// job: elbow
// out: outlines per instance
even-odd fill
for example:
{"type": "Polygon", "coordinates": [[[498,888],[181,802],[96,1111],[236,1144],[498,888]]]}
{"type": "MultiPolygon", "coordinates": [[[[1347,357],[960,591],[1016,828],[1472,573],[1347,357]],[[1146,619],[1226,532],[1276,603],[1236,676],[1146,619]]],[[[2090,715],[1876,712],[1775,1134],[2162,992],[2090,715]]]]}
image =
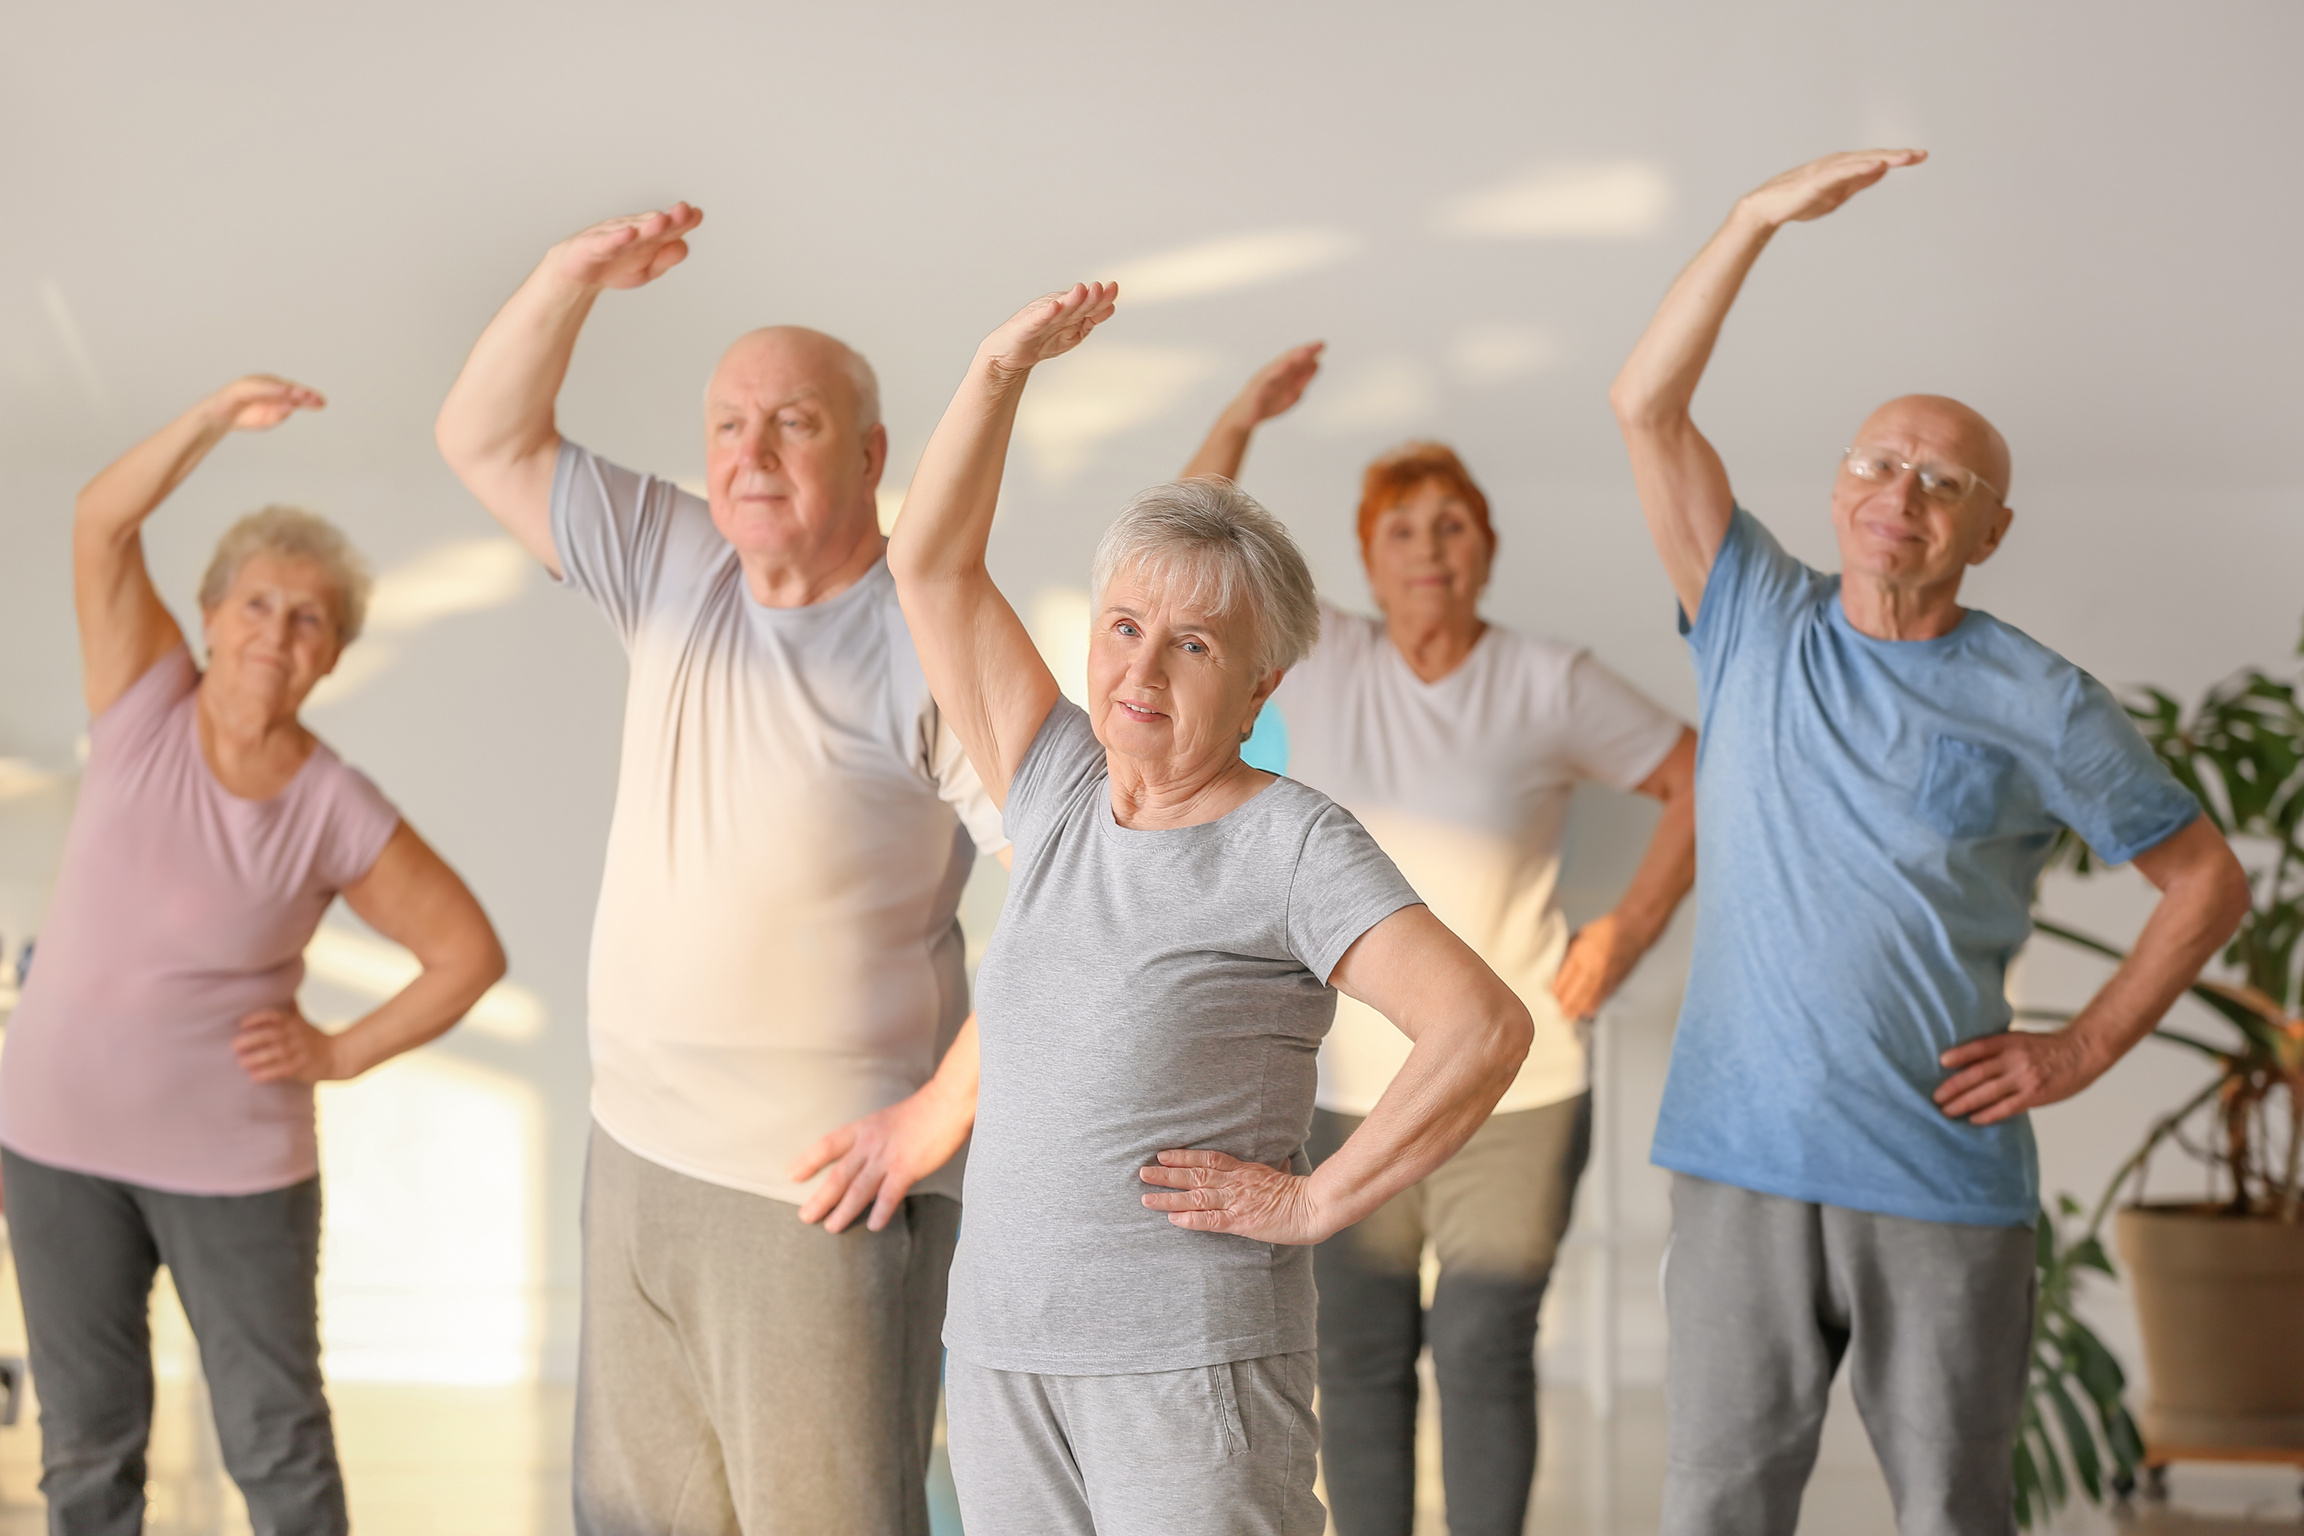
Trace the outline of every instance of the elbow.
{"type": "Polygon", "coordinates": [[[2219,875],[2214,925],[2219,946],[2230,940],[2253,910],[2253,892],[2246,872],[2227,846],[2219,875]]]}
{"type": "Polygon", "coordinates": [[[1499,1006],[1492,1011],[1488,1032],[1488,1039],[1491,1074],[1499,1096],[1508,1088],[1522,1066],[1534,1040],[1534,1025],[1530,1012],[1517,996],[1507,992],[1499,1006]]]}
{"type": "Polygon", "coordinates": [[[1610,406],[1621,432],[1628,438],[1655,435],[1665,431],[1677,417],[1685,415],[1685,409],[1674,404],[1644,381],[1635,378],[1629,366],[1612,384],[1608,396],[1610,406]]]}

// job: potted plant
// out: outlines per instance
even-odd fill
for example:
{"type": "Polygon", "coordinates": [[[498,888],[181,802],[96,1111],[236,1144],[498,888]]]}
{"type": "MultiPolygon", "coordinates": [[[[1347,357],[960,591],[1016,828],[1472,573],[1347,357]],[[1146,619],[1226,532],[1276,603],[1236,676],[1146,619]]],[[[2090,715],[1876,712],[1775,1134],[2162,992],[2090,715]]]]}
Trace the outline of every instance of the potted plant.
{"type": "MultiPolygon", "coordinates": [[[[2094,1498],[2105,1481],[2124,1489],[2139,1462],[2154,1471],[2175,1459],[2304,1460],[2304,976],[2298,971],[2304,924],[2304,720],[2295,685],[2251,668],[2211,689],[2189,716],[2167,693],[2147,689],[2128,707],[2156,751],[2251,865],[2254,905],[2223,956],[2237,982],[2199,981],[2189,991],[2229,1027],[2215,1038],[2163,1024],[2155,1035],[2208,1059],[2214,1073],[2187,1101],[2155,1123],[2110,1181],[2083,1229],[2070,1239],[2043,1213],[2032,1391],[2017,1457],[2020,1510],[2028,1523],[2065,1499],[2067,1456],[2076,1481],[2094,1498]],[[2125,1186],[2130,1199],[2115,1215],[2117,1246],[2130,1274],[2152,1380],[2140,1441],[2122,1403],[2119,1366],[2071,1312],[2072,1288],[2087,1270],[2112,1273],[2098,1233],[2125,1186]],[[2208,1199],[2147,1201],[2144,1181],[2153,1154],[2172,1142],[2210,1166],[2208,1199]]],[[[2039,932],[2116,960],[2121,949],[2062,924],[2036,917],[2039,932]]],[[[2092,869],[2087,848],[2068,835],[2059,858],[2083,875],[2092,869]]],[[[2022,1017],[2054,1021],[2071,1015],[2024,1009],[2022,1017]]],[[[2067,1198],[2064,1217],[2081,1213],[2067,1198]]]]}

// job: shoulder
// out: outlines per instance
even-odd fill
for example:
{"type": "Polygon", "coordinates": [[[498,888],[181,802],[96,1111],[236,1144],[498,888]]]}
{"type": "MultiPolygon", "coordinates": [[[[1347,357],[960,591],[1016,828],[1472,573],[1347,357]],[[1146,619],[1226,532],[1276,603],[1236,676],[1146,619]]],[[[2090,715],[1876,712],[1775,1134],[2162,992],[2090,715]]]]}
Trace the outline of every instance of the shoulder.
{"type": "Polygon", "coordinates": [[[179,643],[158,659],[89,724],[91,755],[118,748],[141,753],[159,738],[160,726],[191,706],[202,675],[185,645],[179,643]]]}

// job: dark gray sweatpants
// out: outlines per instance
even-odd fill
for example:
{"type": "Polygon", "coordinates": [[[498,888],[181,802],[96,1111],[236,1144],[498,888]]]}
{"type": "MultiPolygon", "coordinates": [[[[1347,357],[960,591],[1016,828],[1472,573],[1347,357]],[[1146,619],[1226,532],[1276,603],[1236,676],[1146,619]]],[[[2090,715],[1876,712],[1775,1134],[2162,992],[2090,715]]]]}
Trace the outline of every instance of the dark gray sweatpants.
{"type": "Polygon", "coordinates": [[[50,1532],[72,1536],[133,1536],[142,1529],[154,1387],[148,1304],[158,1268],[167,1265],[197,1342],[225,1467],[245,1497],[254,1536],[337,1536],[349,1530],[344,1491],[320,1369],[316,1290],[321,1211],[319,1179],[244,1197],[182,1195],[56,1169],[0,1148],[0,1168],[40,1410],[44,1491],[50,1532]]]}
{"type": "Polygon", "coordinates": [[[1660,1536],[1792,1536],[1817,1450],[1832,1378],[1845,1356],[1855,1400],[1888,1482],[1901,1536],[2014,1536],[2012,1450],[2026,1385],[2034,1298],[2034,1229],[1949,1224],[1881,1215],[1788,1199],[1675,1173],[1672,1232],[1664,1279],[1669,1335],[1666,1391],[1669,1449],[1660,1536]]]}

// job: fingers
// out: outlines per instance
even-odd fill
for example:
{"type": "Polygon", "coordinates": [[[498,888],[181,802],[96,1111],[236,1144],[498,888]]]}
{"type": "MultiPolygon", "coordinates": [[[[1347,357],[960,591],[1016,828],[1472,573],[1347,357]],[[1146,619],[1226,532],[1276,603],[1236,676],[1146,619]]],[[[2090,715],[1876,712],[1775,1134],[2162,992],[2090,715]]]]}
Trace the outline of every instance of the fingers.
{"type": "Polygon", "coordinates": [[[832,1167],[802,1203],[800,1215],[803,1222],[814,1223],[822,1220],[839,1205],[859,1171],[858,1165],[844,1159],[832,1167]]]}
{"type": "Polygon", "coordinates": [[[1949,1068],[1956,1068],[1969,1063],[1988,1060],[2010,1048],[2010,1037],[2005,1034],[1980,1037],[1960,1044],[1942,1053],[1939,1059],[1940,1065],[1949,1068]]]}
{"type": "Polygon", "coordinates": [[[788,1179],[794,1183],[804,1183],[827,1165],[844,1156],[853,1148],[857,1140],[857,1126],[848,1125],[827,1133],[797,1158],[788,1171],[788,1179]]]}
{"type": "Polygon", "coordinates": [[[834,1234],[842,1232],[872,1204],[882,1182],[882,1177],[877,1170],[861,1170],[863,1175],[849,1181],[837,1204],[823,1222],[825,1231],[834,1234]]]}

